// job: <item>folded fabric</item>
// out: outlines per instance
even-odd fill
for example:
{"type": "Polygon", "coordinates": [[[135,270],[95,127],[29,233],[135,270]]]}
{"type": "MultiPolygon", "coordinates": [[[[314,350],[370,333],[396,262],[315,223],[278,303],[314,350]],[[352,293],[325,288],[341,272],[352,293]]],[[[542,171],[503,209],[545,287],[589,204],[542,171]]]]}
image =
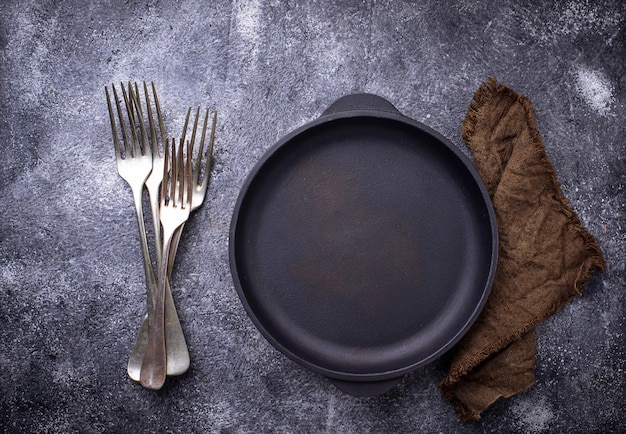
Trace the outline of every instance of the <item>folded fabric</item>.
{"type": "Polygon", "coordinates": [[[604,270],[605,266],[601,251],[595,239],[581,226],[581,222],[562,193],[551,162],[546,154],[541,137],[536,128],[531,101],[491,78],[475,93],[462,127],[462,138],[472,152],[477,170],[487,188],[495,209],[499,238],[499,258],[491,294],[483,311],[471,329],[453,350],[449,372],[439,385],[445,399],[455,404],[462,420],[467,422],[480,419],[480,414],[499,398],[512,396],[534,385],[535,346],[534,328],[581,292],[585,283],[596,269],[604,270]]]}

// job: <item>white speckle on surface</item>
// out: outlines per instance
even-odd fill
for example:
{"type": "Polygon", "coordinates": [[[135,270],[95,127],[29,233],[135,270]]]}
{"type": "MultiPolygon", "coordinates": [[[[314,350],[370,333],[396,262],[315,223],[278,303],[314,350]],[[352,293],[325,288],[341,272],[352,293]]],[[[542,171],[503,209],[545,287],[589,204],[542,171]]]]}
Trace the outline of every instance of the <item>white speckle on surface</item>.
{"type": "Polygon", "coordinates": [[[242,43],[248,46],[248,50],[253,60],[257,57],[259,49],[259,41],[260,11],[261,7],[258,0],[250,1],[243,1],[233,5],[236,13],[235,18],[235,29],[242,41],[242,43]]]}
{"type": "Polygon", "coordinates": [[[260,4],[258,0],[246,1],[240,2],[233,8],[236,8],[236,29],[241,37],[249,41],[256,40],[259,34],[258,30],[259,26],[260,4]]]}
{"type": "Polygon", "coordinates": [[[521,432],[531,433],[536,434],[549,431],[550,423],[554,416],[554,412],[545,399],[532,399],[528,397],[521,398],[513,403],[512,408],[512,412],[517,418],[519,427],[521,432]]]}
{"type": "Polygon", "coordinates": [[[336,399],[334,395],[330,395],[328,402],[327,413],[326,425],[326,429],[330,432],[336,423],[336,399]]]}
{"type": "Polygon", "coordinates": [[[567,3],[567,7],[561,14],[554,30],[565,35],[577,34],[587,29],[595,28],[604,29],[614,26],[619,23],[619,16],[616,15],[603,13],[594,2],[587,0],[575,0],[567,3]]]}
{"type": "Polygon", "coordinates": [[[50,374],[53,381],[57,383],[72,387],[71,386],[75,381],[79,380],[80,374],[69,359],[56,364],[56,365],[52,370],[50,374]]]}
{"type": "Polygon", "coordinates": [[[576,88],[585,101],[594,111],[603,116],[611,115],[615,99],[613,94],[614,88],[611,82],[602,72],[593,70],[583,66],[578,66],[575,71],[576,81],[576,88]]]}
{"type": "Polygon", "coordinates": [[[37,104],[44,94],[49,81],[45,68],[45,64],[50,55],[49,44],[58,27],[54,17],[50,17],[45,25],[37,22],[31,11],[21,11],[16,16],[16,22],[20,37],[15,39],[16,43],[9,46],[6,54],[8,61],[15,61],[16,66],[23,74],[24,79],[10,84],[15,86],[20,90],[15,94],[26,104],[37,104]],[[27,51],[30,55],[30,62],[16,62],[18,55],[27,51]]]}
{"type": "Polygon", "coordinates": [[[7,285],[13,285],[17,283],[23,271],[23,266],[13,262],[9,262],[9,263],[3,266],[1,270],[2,278],[7,285]]]}
{"type": "Polygon", "coordinates": [[[573,0],[563,4],[555,4],[548,14],[540,20],[537,15],[526,15],[517,17],[522,21],[522,25],[528,33],[541,42],[552,43],[560,39],[569,41],[581,35],[600,35],[605,38],[605,43],[610,46],[616,35],[620,32],[624,17],[616,10],[611,10],[603,8],[595,2],[590,0],[573,0]]]}

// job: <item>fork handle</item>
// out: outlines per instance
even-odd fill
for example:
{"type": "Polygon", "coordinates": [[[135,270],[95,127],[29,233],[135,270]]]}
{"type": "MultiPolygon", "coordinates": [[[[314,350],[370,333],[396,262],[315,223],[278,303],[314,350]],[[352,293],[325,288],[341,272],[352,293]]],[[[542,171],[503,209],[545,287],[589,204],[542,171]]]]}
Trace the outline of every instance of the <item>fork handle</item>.
{"type": "Polygon", "coordinates": [[[173,230],[163,234],[164,244],[158,276],[158,283],[153,315],[149,322],[149,335],[140,374],[140,382],[142,386],[148,389],[155,390],[161,389],[165,382],[167,370],[166,339],[165,338],[165,290],[169,252],[173,234],[173,230]]]}
{"type": "Polygon", "coordinates": [[[148,244],[142,206],[142,188],[137,188],[132,190],[135,206],[140,239],[144,270],[147,294],[148,315],[150,316],[153,308],[155,294],[154,293],[157,286],[148,244]]]}

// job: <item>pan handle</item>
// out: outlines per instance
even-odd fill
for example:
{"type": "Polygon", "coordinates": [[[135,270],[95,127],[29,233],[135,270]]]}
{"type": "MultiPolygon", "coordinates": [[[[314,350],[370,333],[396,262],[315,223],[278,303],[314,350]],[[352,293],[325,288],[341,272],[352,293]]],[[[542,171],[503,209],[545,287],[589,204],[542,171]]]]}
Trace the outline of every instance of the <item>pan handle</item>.
{"type": "Polygon", "coordinates": [[[395,106],[385,99],[377,95],[368,93],[358,93],[356,94],[349,94],[338,99],[327,108],[322,114],[321,116],[344,112],[359,110],[366,110],[390,112],[390,113],[401,114],[399,110],[395,106]]]}
{"type": "Polygon", "coordinates": [[[340,390],[350,395],[358,397],[366,397],[379,395],[389,391],[401,381],[403,377],[397,377],[395,378],[378,381],[370,381],[362,382],[348,381],[329,378],[332,384],[340,390]]]}

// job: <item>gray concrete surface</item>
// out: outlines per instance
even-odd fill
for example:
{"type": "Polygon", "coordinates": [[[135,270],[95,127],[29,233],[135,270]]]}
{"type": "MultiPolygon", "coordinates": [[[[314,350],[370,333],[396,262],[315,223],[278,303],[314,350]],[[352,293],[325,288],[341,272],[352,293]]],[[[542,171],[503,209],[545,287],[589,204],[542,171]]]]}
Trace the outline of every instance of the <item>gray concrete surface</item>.
{"type": "Polygon", "coordinates": [[[622,1],[376,1],[257,0],[253,1],[4,1],[0,11],[0,318],[0,432],[446,432],[604,433],[625,431],[625,266],[626,102],[625,49],[626,4],[622,1]],[[477,424],[463,425],[435,387],[446,371],[445,358],[409,374],[393,392],[375,398],[354,398],[341,393],[323,378],[296,365],[270,346],[253,327],[236,296],[228,265],[228,226],[238,191],[255,161],[281,136],[318,116],[334,99],[351,92],[373,92],[390,100],[405,114],[438,130],[465,152],[459,128],[475,89],[492,75],[533,101],[538,125],[564,191],[589,231],[598,238],[607,260],[608,272],[594,277],[582,295],[537,329],[537,382],[531,390],[495,404],[477,424]],[[144,307],[144,285],[130,189],[117,176],[103,86],[126,80],[154,80],[160,93],[169,132],[179,134],[187,105],[209,105],[220,110],[213,171],[207,201],[186,226],[172,283],[193,366],[185,376],[169,380],[160,393],[146,391],[126,377],[125,366],[144,307]]]}

